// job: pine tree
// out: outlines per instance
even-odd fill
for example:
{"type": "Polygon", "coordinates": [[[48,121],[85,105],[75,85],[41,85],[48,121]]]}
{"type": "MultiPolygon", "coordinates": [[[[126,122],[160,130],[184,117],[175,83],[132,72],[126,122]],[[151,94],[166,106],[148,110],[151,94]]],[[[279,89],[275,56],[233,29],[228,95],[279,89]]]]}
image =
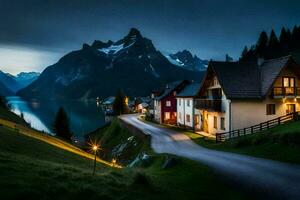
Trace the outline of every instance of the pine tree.
{"type": "Polygon", "coordinates": [[[262,31],[257,42],[255,50],[255,54],[259,57],[265,57],[266,49],[268,42],[268,36],[266,32],[264,31],[262,31]]]}
{"type": "Polygon", "coordinates": [[[116,95],[115,98],[115,99],[113,103],[113,110],[116,115],[119,115],[127,113],[126,97],[125,96],[121,90],[119,90],[116,95]]]}
{"type": "Polygon", "coordinates": [[[60,107],[56,115],[54,123],[54,131],[56,134],[56,136],[63,138],[67,140],[71,141],[72,134],[70,128],[70,124],[69,119],[66,112],[65,111],[62,107],[60,107]]]}
{"type": "Polygon", "coordinates": [[[282,27],[279,39],[280,45],[280,56],[287,55],[289,53],[288,38],[287,32],[285,28],[283,27],[282,27]]]}
{"type": "Polygon", "coordinates": [[[242,54],[240,60],[241,61],[245,61],[247,59],[248,53],[248,48],[249,47],[245,46],[242,52],[242,54]]]}
{"type": "Polygon", "coordinates": [[[280,51],[280,45],[277,37],[273,29],[272,29],[269,39],[267,50],[267,53],[266,58],[268,59],[280,57],[281,52],[280,51]]]}

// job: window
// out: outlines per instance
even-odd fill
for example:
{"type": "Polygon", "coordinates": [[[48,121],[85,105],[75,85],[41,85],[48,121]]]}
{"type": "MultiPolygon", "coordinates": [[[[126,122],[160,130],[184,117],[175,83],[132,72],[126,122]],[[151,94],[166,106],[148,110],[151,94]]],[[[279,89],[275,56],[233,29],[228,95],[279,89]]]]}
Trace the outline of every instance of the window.
{"type": "Polygon", "coordinates": [[[266,114],[269,115],[275,115],[275,104],[267,104],[266,107],[266,114]]]}
{"type": "Polygon", "coordinates": [[[217,77],[214,77],[213,80],[213,86],[219,85],[218,84],[218,82],[217,77]]]}
{"type": "Polygon", "coordinates": [[[286,104],[286,112],[287,114],[294,113],[296,110],[296,105],[294,104],[286,104]]]}
{"type": "Polygon", "coordinates": [[[190,115],[188,113],[186,116],[186,121],[189,122],[190,122],[191,118],[190,120],[190,115]]]}
{"type": "Polygon", "coordinates": [[[222,116],[220,122],[221,126],[221,130],[225,130],[225,118],[223,117],[222,116]]]}
{"type": "Polygon", "coordinates": [[[188,98],[187,103],[187,107],[190,107],[190,100],[188,98]]]}
{"type": "Polygon", "coordinates": [[[180,107],[181,105],[181,99],[178,99],[178,103],[180,107]]]}
{"type": "Polygon", "coordinates": [[[283,77],[283,87],[295,87],[295,78],[293,77],[283,77]]]}
{"type": "Polygon", "coordinates": [[[166,101],[166,105],[167,107],[171,107],[171,101],[166,101]]]}
{"type": "Polygon", "coordinates": [[[200,122],[200,120],[199,117],[200,119],[199,115],[195,115],[195,123],[197,126],[200,122]]]}
{"type": "Polygon", "coordinates": [[[217,129],[217,116],[214,116],[214,128],[217,129]]]}
{"type": "Polygon", "coordinates": [[[170,118],[170,112],[165,112],[165,120],[169,120],[170,118]]]}

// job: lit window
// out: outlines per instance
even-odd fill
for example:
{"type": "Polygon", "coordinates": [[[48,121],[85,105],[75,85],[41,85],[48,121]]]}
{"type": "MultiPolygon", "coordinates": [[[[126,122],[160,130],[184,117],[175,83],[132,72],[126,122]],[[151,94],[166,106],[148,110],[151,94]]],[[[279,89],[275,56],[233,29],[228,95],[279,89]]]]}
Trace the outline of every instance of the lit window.
{"type": "Polygon", "coordinates": [[[225,118],[223,117],[221,117],[221,122],[220,120],[221,124],[220,122],[221,126],[221,130],[225,130],[225,118]]]}
{"type": "Polygon", "coordinates": [[[190,115],[188,113],[186,116],[186,121],[189,122],[190,122],[190,115]]]}
{"type": "Polygon", "coordinates": [[[214,128],[217,129],[217,116],[214,116],[214,128]]]}
{"type": "Polygon", "coordinates": [[[169,120],[170,118],[170,112],[165,112],[165,120],[169,120]]]}
{"type": "Polygon", "coordinates": [[[166,101],[166,105],[167,107],[171,107],[171,101],[166,101]]]}

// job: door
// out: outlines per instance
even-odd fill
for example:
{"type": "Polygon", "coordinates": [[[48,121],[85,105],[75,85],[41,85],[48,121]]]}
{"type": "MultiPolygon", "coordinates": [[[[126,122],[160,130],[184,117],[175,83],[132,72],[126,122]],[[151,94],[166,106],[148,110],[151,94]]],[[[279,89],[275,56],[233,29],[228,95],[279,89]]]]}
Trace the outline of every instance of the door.
{"type": "Polygon", "coordinates": [[[204,111],[203,116],[203,131],[208,133],[208,115],[206,111],[204,111]]]}
{"type": "Polygon", "coordinates": [[[296,110],[296,105],[294,104],[286,104],[286,114],[294,113],[296,110]]]}

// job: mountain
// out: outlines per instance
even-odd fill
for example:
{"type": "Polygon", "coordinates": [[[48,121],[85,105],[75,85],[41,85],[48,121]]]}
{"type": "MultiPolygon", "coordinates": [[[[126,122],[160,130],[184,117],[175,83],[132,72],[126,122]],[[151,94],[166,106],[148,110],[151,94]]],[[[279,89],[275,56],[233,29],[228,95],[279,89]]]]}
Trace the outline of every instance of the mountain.
{"type": "Polygon", "coordinates": [[[36,72],[22,72],[18,74],[13,78],[20,84],[22,88],[23,88],[27,86],[37,79],[39,77],[40,73],[36,72]]]}
{"type": "Polygon", "coordinates": [[[0,83],[0,96],[10,96],[14,95],[14,92],[9,89],[1,82],[0,83]]]}
{"type": "Polygon", "coordinates": [[[207,69],[208,61],[209,60],[202,60],[195,55],[193,56],[191,52],[187,50],[182,50],[184,51],[180,51],[174,54],[169,54],[165,55],[168,60],[173,64],[183,68],[186,69],[194,71],[204,71],[207,69]]]}
{"type": "Polygon", "coordinates": [[[19,91],[18,94],[26,98],[34,98],[78,99],[85,99],[115,95],[118,90],[122,89],[126,95],[133,96],[144,96],[149,95],[151,91],[170,81],[186,79],[200,80],[203,76],[203,72],[195,72],[178,67],[169,62],[167,58],[156,49],[150,40],[142,36],[140,32],[136,29],[132,28],[128,34],[122,39],[116,42],[111,41],[103,42],[98,40],[94,41],[92,45],[84,44],[82,49],[71,52],[64,56],[56,63],[46,68],[38,79],[25,88],[19,91]]]}
{"type": "Polygon", "coordinates": [[[18,91],[18,90],[23,87],[16,81],[14,76],[8,73],[6,73],[0,70],[0,82],[8,89],[12,92],[14,93],[18,91]]]}
{"type": "Polygon", "coordinates": [[[8,73],[6,73],[0,70],[0,81],[3,86],[0,88],[4,90],[2,91],[6,90],[5,94],[9,94],[12,95],[16,93],[20,89],[25,87],[31,83],[35,80],[36,80],[39,75],[39,73],[35,72],[22,72],[20,73],[16,76],[14,76],[8,73]],[[6,92],[9,91],[11,92],[6,92]],[[5,89],[4,88],[5,86],[5,89]]]}

